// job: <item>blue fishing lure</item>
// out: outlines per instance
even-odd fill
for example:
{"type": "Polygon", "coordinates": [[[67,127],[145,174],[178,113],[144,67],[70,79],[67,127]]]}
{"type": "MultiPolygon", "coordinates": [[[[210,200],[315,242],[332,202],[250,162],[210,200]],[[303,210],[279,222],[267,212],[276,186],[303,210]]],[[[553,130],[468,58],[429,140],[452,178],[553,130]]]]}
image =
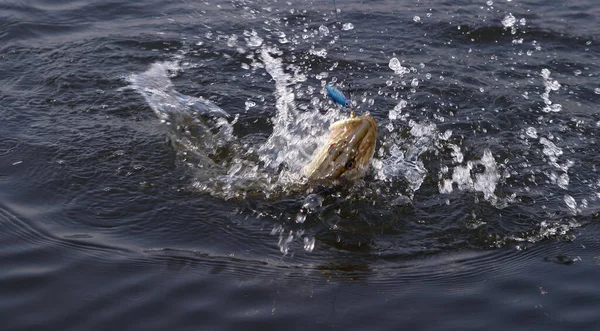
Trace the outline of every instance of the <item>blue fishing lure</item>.
{"type": "Polygon", "coordinates": [[[341,105],[344,107],[349,107],[351,106],[351,102],[345,97],[343,93],[336,88],[330,85],[325,85],[325,89],[326,89],[329,96],[332,100],[341,105]]]}

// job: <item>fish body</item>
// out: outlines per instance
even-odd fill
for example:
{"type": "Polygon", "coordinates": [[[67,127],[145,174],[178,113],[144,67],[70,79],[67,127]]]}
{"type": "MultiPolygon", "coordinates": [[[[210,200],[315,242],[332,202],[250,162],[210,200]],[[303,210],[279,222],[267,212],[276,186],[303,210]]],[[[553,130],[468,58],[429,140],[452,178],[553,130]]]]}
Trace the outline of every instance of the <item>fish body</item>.
{"type": "Polygon", "coordinates": [[[320,147],[311,161],[304,168],[304,175],[310,180],[353,180],[361,178],[365,175],[374,153],[378,129],[375,119],[369,115],[365,115],[358,117],[353,117],[333,123],[330,128],[330,134],[327,143],[320,147]]]}

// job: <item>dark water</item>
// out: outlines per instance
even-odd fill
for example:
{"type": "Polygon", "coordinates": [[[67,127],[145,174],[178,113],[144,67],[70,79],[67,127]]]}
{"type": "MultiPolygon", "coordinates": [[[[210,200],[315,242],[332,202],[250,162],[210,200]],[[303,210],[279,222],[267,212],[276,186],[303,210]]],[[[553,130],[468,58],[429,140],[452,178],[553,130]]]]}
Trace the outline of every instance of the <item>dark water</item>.
{"type": "Polygon", "coordinates": [[[600,320],[600,223],[600,176],[598,169],[600,34],[600,6],[594,1],[337,1],[338,20],[331,1],[155,1],[125,2],[104,1],[4,1],[0,6],[0,251],[0,316],[2,330],[238,330],[242,329],[451,330],[597,330],[600,320]],[[344,116],[323,95],[322,84],[333,81],[354,100],[358,114],[368,110],[379,122],[379,141],[371,172],[355,185],[311,196],[299,172],[331,121],[344,116]],[[156,117],[166,112],[192,113],[200,96],[232,115],[228,120],[206,120],[212,134],[184,133],[156,117]],[[300,211],[307,200],[322,201],[307,214],[300,211]]]}

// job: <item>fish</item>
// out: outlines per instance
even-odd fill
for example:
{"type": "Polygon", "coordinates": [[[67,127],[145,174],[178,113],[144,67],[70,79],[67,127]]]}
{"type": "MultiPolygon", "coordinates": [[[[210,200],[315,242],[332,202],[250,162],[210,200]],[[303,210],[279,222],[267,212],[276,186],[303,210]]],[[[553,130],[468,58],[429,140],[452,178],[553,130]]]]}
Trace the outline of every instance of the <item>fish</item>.
{"type": "Polygon", "coordinates": [[[378,128],[376,120],[370,115],[366,114],[358,117],[352,116],[350,118],[341,120],[334,123],[329,127],[330,133],[327,142],[318,149],[311,161],[303,168],[303,174],[307,177],[309,181],[321,181],[325,180],[336,181],[353,181],[364,177],[368,169],[375,150],[378,128]]]}

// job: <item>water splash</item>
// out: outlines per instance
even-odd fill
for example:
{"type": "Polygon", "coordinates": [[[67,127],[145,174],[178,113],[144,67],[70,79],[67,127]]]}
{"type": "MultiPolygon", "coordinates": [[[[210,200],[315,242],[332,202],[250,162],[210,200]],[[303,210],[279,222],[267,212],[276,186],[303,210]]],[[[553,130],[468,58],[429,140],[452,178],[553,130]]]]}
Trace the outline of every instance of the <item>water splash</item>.
{"type": "MultiPolygon", "coordinates": [[[[282,29],[284,23],[270,20],[271,36],[262,35],[254,30],[244,32],[243,37],[227,36],[222,38],[223,45],[230,47],[247,47],[240,65],[245,70],[243,75],[254,82],[266,77],[272,79],[274,107],[251,96],[244,102],[246,109],[254,110],[262,107],[271,114],[272,133],[264,140],[253,140],[243,149],[236,147],[236,141],[250,141],[242,137],[236,137],[230,120],[218,119],[223,137],[216,140],[236,154],[224,160],[209,158],[221,171],[217,177],[200,176],[193,188],[224,198],[245,197],[249,192],[263,194],[269,200],[281,193],[308,194],[298,190],[298,183],[306,182],[300,172],[316,148],[326,140],[329,124],[346,116],[337,109],[327,109],[327,100],[323,87],[326,81],[336,81],[343,86],[345,82],[337,76],[338,62],[333,61],[322,44],[339,42],[325,25],[315,25],[314,29],[295,33],[282,29]],[[313,68],[310,61],[316,59],[320,62],[334,62],[313,68]],[[303,44],[311,44],[303,52],[297,51],[303,44]]],[[[353,99],[366,109],[376,104],[380,133],[377,155],[362,190],[375,192],[379,198],[357,191],[362,198],[374,204],[386,201],[390,208],[409,204],[394,202],[414,199],[414,193],[425,187],[443,195],[457,194],[461,191],[474,192],[478,204],[480,197],[494,208],[503,208],[515,201],[515,195],[502,196],[506,178],[520,171],[510,163],[517,159],[512,155],[499,157],[496,149],[484,149],[477,154],[471,154],[467,144],[470,137],[459,127],[454,134],[452,130],[439,130],[443,122],[450,123],[454,110],[448,115],[437,109],[415,109],[416,89],[427,90],[427,84],[434,83],[436,77],[449,83],[449,75],[444,77],[422,64],[413,68],[392,55],[387,66],[394,72],[380,78],[383,86],[375,93],[367,92],[353,99]],[[432,114],[425,118],[420,114],[432,114]]],[[[533,170],[531,177],[545,175],[551,183],[561,188],[561,193],[554,197],[573,214],[579,213],[582,207],[563,195],[575,179],[568,176],[568,169],[573,164],[563,158],[569,147],[547,132],[543,125],[547,119],[540,117],[536,122],[529,122],[519,129],[524,144],[533,147],[523,167],[527,168],[540,159],[551,166],[533,170]]],[[[167,70],[167,80],[160,80],[161,88],[138,81],[137,88],[154,110],[157,95],[171,93],[174,84],[168,79],[184,69],[172,65],[167,70]],[[145,95],[146,88],[160,91],[145,95]]],[[[544,105],[544,113],[557,113],[562,107],[550,98],[562,87],[559,82],[550,78],[550,69],[545,69],[540,72],[545,86],[541,95],[544,105]]],[[[285,224],[275,233],[280,236],[278,245],[283,253],[288,253],[296,240],[309,252],[314,246],[314,239],[286,230],[285,224]]],[[[304,201],[306,212],[292,213],[289,219],[296,226],[310,226],[312,217],[308,217],[313,202],[310,195],[304,201]]],[[[193,107],[194,102],[185,102],[185,96],[179,95],[179,102],[161,103],[174,105],[186,111],[193,107]]],[[[505,26],[512,29],[522,21],[508,17],[505,26]]],[[[453,108],[442,100],[438,104],[442,108],[453,108]]],[[[492,93],[493,89],[487,87],[480,93],[492,93]]],[[[551,225],[543,229],[558,229],[565,224],[555,227],[551,225]]],[[[514,238],[534,238],[525,236],[514,235],[514,238]]],[[[484,223],[477,223],[476,228],[482,228],[484,223]]],[[[475,125],[475,119],[466,118],[475,125]]]]}
{"type": "Polygon", "coordinates": [[[543,109],[544,112],[557,112],[561,111],[562,107],[560,104],[555,104],[550,100],[549,95],[551,91],[558,91],[561,86],[559,82],[555,80],[550,79],[550,70],[546,69],[542,69],[541,74],[544,80],[544,84],[545,90],[543,94],[542,93],[542,98],[545,104],[545,106],[543,109]]]}
{"type": "Polygon", "coordinates": [[[402,66],[397,58],[393,57],[395,58],[390,59],[389,64],[389,68],[393,70],[395,74],[402,76],[405,74],[409,73],[411,71],[407,68],[402,66]]]}
{"type": "MultiPolygon", "coordinates": [[[[479,161],[468,161],[465,166],[460,165],[456,166],[453,170],[451,178],[441,180],[439,184],[439,191],[443,194],[450,194],[454,189],[452,184],[456,184],[459,190],[464,190],[480,192],[484,194],[484,199],[497,206],[499,198],[494,194],[499,181],[501,178],[494,158],[490,151],[486,150],[479,161]],[[481,166],[483,170],[476,171],[477,166],[481,166]]],[[[442,173],[442,176],[449,172],[446,168],[442,173]]]]}
{"type": "MultiPolygon", "coordinates": [[[[275,81],[276,113],[272,118],[273,132],[265,142],[259,145],[242,148],[239,144],[240,139],[234,135],[233,125],[238,117],[230,122],[223,118],[217,118],[208,123],[204,117],[229,117],[226,111],[206,99],[183,95],[176,91],[170,78],[183,70],[177,61],[155,63],[145,72],[127,77],[131,88],[143,95],[147,102],[162,122],[166,124],[178,151],[188,165],[207,172],[197,174],[198,180],[193,186],[198,190],[226,198],[245,196],[246,192],[256,190],[264,192],[266,196],[276,191],[283,191],[306,180],[301,176],[301,170],[308,162],[318,146],[326,140],[330,124],[344,117],[337,109],[330,109],[325,115],[318,111],[319,102],[315,103],[311,109],[299,110],[296,106],[293,86],[307,79],[299,68],[291,66],[293,73],[286,72],[283,67],[282,59],[275,57],[282,54],[276,47],[263,46],[260,49],[260,65],[254,63],[253,68],[263,68],[275,81]],[[223,158],[218,157],[222,148],[228,149],[229,157],[223,158]],[[252,161],[257,156],[260,162],[252,161]]],[[[254,107],[255,103],[248,100],[245,104],[247,108],[254,107]]],[[[249,38],[258,37],[255,32],[248,32],[249,38]]],[[[260,46],[258,42],[253,46],[260,46]]]]}
{"type": "Polygon", "coordinates": [[[301,180],[301,170],[308,162],[318,146],[325,142],[330,124],[343,117],[337,110],[331,109],[323,115],[316,109],[302,112],[298,110],[295,104],[294,92],[291,85],[303,80],[302,76],[294,76],[283,71],[282,58],[275,58],[272,54],[281,54],[277,48],[264,48],[261,52],[261,58],[267,71],[275,81],[276,115],[272,118],[273,132],[266,142],[259,149],[260,157],[266,167],[276,169],[285,164],[289,170],[284,175],[288,182],[301,180]]]}

